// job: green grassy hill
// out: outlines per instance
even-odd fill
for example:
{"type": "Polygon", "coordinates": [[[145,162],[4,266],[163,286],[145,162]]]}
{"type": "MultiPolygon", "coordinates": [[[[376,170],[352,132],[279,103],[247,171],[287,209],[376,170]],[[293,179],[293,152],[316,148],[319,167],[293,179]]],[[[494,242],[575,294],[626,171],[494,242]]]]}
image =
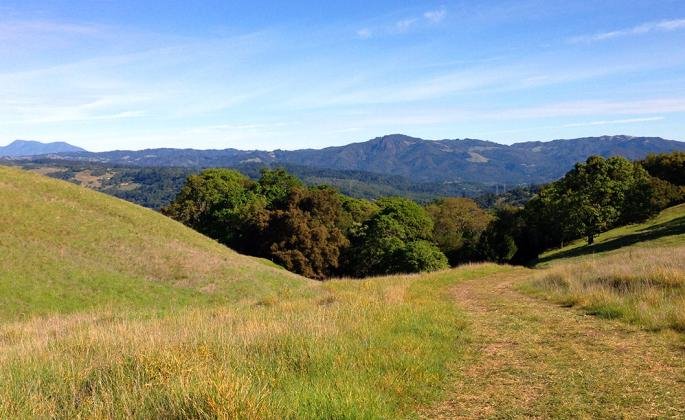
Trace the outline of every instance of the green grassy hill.
{"type": "Polygon", "coordinates": [[[572,259],[582,259],[588,256],[598,256],[611,254],[615,252],[625,252],[627,248],[666,247],[675,247],[685,245],[685,203],[666,209],[654,218],[644,223],[625,226],[614,229],[601,234],[597,237],[593,245],[587,245],[586,240],[578,240],[560,249],[552,250],[541,255],[538,262],[538,266],[545,266],[552,262],[568,261],[572,259]]]}
{"type": "Polygon", "coordinates": [[[224,302],[306,288],[311,282],[273,266],[270,262],[243,256],[157,213],[87,189],[15,169],[0,166],[0,318],[80,311],[88,309],[177,308],[182,305],[224,302]]]}
{"type": "Polygon", "coordinates": [[[663,211],[655,218],[644,223],[620,227],[601,234],[593,245],[588,245],[583,241],[578,241],[558,250],[551,251],[541,256],[538,267],[547,268],[531,283],[525,287],[528,291],[568,306],[581,308],[591,314],[606,318],[615,318],[654,330],[669,329],[685,332],[685,203],[663,211]]]}

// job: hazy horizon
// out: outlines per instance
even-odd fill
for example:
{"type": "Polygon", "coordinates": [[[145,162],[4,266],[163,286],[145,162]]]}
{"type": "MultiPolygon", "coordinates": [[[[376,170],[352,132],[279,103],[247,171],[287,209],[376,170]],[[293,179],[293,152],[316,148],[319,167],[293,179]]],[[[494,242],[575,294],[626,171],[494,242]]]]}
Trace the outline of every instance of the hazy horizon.
{"type": "Polygon", "coordinates": [[[285,150],[334,146],[363,141],[394,132],[427,139],[476,138],[506,144],[622,133],[682,140],[685,125],[685,2],[672,0],[623,2],[615,0],[589,3],[585,1],[430,1],[397,3],[388,1],[320,5],[316,2],[226,2],[215,0],[194,4],[178,1],[6,1],[0,8],[0,139],[8,143],[14,140],[65,141],[91,151],[130,150],[164,147],[204,149],[285,150]]]}
{"type": "MultiPolygon", "coordinates": [[[[491,142],[503,145],[512,145],[520,143],[533,142],[545,142],[575,140],[568,138],[558,138],[539,140],[525,140],[506,143],[482,138],[452,138],[428,139],[401,133],[394,133],[361,140],[362,139],[352,140],[338,145],[315,147],[310,147],[310,149],[321,149],[329,147],[338,147],[353,144],[366,142],[380,138],[399,135],[429,141],[479,140],[491,142]]],[[[88,149],[67,140],[51,140],[29,139],[16,139],[4,144],[0,144],[0,147],[5,147],[10,145],[16,141],[37,142],[45,144],[54,143],[66,143],[72,146],[80,147],[90,152],[103,152],[119,150],[134,151],[139,151],[148,149],[169,148],[175,148],[166,146],[124,149],[106,148],[95,150],[88,149]]],[[[627,134],[601,134],[592,136],[584,136],[589,138],[610,137],[656,137],[654,136],[635,136],[627,134]]],[[[297,148],[281,148],[271,149],[260,149],[232,148],[234,149],[246,151],[256,150],[269,152],[279,150],[289,151],[302,150],[297,148]]],[[[186,147],[174,147],[177,149],[214,150],[228,149],[232,147],[220,148],[200,148],[190,146],[186,147]]],[[[664,140],[681,142],[685,142],[684,140],[673,138],[663,138],[664,140]]]]}

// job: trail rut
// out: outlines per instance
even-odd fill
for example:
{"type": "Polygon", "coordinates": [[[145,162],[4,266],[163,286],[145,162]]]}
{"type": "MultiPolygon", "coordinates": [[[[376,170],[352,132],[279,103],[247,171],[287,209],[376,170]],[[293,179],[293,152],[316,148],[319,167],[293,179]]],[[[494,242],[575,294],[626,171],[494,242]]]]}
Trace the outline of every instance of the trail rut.
{"type": "Polygon", "coordinates": [[[425,418],[448,418],[577,417],[630,418],[662,417],[685,418],[685,338],[676,332],[650,332],[615,321],[600,319],[523,294],[516,289],[517,285],[529,279],[533,271],[517,267],[508,272],[461,283],[452,290],[456,304],[464,311],[471,324],[472,337],[465,359],[452,367],[454,380],[450,385],[447,400],[421,413],[425,418]]]}

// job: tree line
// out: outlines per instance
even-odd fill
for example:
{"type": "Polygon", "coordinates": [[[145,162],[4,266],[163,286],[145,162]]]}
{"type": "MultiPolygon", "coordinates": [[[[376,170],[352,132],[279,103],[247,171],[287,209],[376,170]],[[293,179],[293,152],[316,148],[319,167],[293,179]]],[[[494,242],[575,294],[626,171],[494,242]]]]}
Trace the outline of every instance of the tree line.
{"type": "Polygon", "coordinates": [[[324,279],[336,276],[359,277],[438,270],[468,262],[489,261],[525,264],[536,258],[543,251],[583,237],[591,244],[597,234],[620,225],[646,220],[664,208],[683,201],[685,194],[684,179],[685,153],[650,156],[642,162],[633,162],[620,157],[605,158],[594,156],[578,164],[561,179],[544,186],[523,206],[501,205],[487,211],[469,198],[443,198],[424,205],[403,197],[387,197],[371,201],[347,196],[328,186],[308,186],[284,169],[265,169],[256,181],[232,169],[208,169],[189,177],[174,201],[162,210],[165,214],[242,253],[270,259],[289,270],[314,279],[324,279]]]}

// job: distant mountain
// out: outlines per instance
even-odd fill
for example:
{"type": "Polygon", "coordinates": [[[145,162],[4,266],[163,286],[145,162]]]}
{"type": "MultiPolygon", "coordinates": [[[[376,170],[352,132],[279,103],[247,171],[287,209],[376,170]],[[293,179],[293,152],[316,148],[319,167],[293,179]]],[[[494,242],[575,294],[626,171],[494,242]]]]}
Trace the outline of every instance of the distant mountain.
{"type": "Polygon", "coordinates": [[[583,161],[590,155],[613,156],[623,156],[630,159],[640,159],[651,153],[669,152],[675,150],[685,150],[685,142],[681,142],[648,137],[610,136],[541,142],[518,143],[509,146],[489,141],[471,139],[430,141],[401,135],[389,135],[365,142],[317,150],[303,150],[291,152],[274,152],[280,161],[302,165],[307,164],[336,169],[369,171],[403,176],[419,181],[510,183],[538,183],[547,182],[563,176],[576,162],[583,161]]]}
{"type": "Polygon", "coordinates": [[[630,159],[640,159],[651,153],[659,153],[685,149],[685,143],[654,137],[609,136],[543,142],[528,142],[505,145],[489,141],[470,139],[442,140],[426,140],[397,134],[376,138],[365,142],[336,147],[290,151],[278,150],[270,152],[263,151],[170,149],[151,149],[139,151],[117,151],[97,153],[80,152],[76,153],[55,153],[53,157],[140,166],[169,166],[198,168],[220,166],[234,167],[248,164],[272,166],[285,164],[346,171],[361,171],[405,177],[415,182],[465,183],[473,182],[506,185],[544,183],[559,178],[577,162],[585,160],[589,155],[614,156],[623,156],[630,159]]]}
{"type": "Polygon", "coordinates": [[[63,153],[86,152],[84,149],[74,146],[64,142],[60,142],[44,143],[36,141],[16,140],[8,145],[0,148],[0,157],[17,157],[43,155],[50,154],[63,153]]]}

